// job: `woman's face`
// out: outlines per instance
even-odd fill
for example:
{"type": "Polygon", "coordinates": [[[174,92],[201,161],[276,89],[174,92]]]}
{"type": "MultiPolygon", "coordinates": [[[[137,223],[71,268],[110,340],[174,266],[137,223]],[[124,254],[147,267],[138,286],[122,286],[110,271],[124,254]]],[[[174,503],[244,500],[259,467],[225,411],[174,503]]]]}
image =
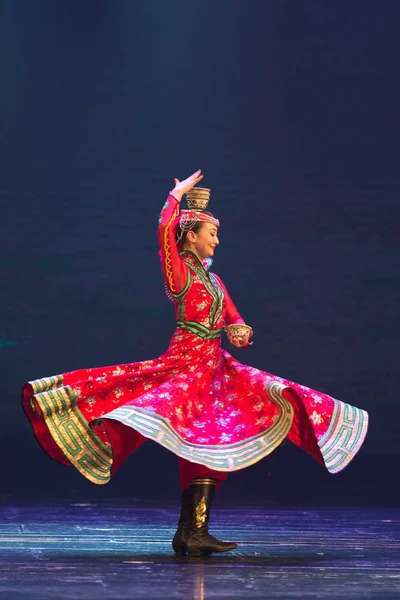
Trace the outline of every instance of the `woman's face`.
{"type": "Polygon", "coordinates": [[[216,226],[210,223],[203,223],[198,233],[188,232],[188,239],[191,241],[193,249],[201,261],[207,258],[213,257],[216,246],[219,244],[218,234],[218,230],[216,226]]]}

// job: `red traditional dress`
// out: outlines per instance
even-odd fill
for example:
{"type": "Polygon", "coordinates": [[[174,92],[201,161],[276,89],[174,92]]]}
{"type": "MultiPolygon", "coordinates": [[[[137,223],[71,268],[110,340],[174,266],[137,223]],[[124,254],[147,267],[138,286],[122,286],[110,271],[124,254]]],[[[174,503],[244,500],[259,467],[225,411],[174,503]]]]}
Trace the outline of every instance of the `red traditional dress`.
{"type": "Polygon", "coordinates": [[[78,370],[29,382],[23,387],[23,407],[33,426],[37,439],[48,454],[61,463],[74,465],[89,480],[98,484],[106,483],[128,455],[147,439],[157,442],[178,456],[183,474],[183,488],[192,476],[218,472],[222,480],[227,472],[242,469],[259,461],[270,453],[286,438],[302,448],[332,473],[342,470],[360,449],[366,434],[368,419],[366,412],[309,388],[240,363],[221,347],[221,335],[224,325],[243,323],[221,279],[205,267],[192,252],[179,252],[175,240],[175,231],[179,210],[179,203],[170,195],[161,212],[158,232],[164,277],[175,307],[177,328],[166,352],[156,359],[114,366],[78,370]]]}

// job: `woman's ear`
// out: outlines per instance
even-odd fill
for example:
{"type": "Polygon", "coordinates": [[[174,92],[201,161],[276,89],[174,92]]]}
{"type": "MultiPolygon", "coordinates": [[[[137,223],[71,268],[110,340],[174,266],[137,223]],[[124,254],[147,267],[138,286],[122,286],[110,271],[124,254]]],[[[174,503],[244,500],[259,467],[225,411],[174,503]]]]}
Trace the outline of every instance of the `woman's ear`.
{"type": "Polygon", "coordinates": [[[190,230],[187,232],[186,239],[192,243],[194,243],[196,240],[196,234],[191,230],[190,230]]]}

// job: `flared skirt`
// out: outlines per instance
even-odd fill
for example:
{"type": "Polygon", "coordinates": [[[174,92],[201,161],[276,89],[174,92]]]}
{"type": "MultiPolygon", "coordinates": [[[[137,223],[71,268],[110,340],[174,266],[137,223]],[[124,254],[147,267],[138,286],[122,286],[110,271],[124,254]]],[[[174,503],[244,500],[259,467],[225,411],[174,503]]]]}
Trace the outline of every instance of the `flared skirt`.
{"type": "Polygon", "coordinates": [[[118,468],[145,438],[155,441],[182,458],[208,467],[213,470],[230,472],[248,467],[271,453],[286,438],[303,449],[332,473],[339,472],[351,461],[363,443],[368,428],[368,416],[365,411],[305,386],[241,363],[222,348],[219,339],[205,340],[186,330],[177,329],[166,352],[157,359],[111,366],[77,370],[28,382],[23,386],[23,406],[39,442],[47,453],[60,463],[73,465],[89,480],[98,484],[106,484],[118,468]]]}

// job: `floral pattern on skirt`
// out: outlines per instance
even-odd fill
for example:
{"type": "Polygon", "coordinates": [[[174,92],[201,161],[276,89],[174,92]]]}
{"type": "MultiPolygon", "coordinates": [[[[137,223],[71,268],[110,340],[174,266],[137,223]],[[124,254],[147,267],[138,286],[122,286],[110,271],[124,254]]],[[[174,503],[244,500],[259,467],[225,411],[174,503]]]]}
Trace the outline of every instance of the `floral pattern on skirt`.
{"type": "Polygon", "coordinates": [[[107,367],[78,370],[30,382],[24,386],[23,405],[41,445],[54,458],[63,464],[72,464],[86,477],[95,483],[106,483],[118,467],[138,445],[140,436],[156,441],[179,456],[218,471],[234,471],[253,464],[269,454],[286,438],[305,450],[331,472],[338,472],[346,466],[361,446],[367,431],[368,417],[364,411],[309,388],[240,363],[221,347],[220,339],[204,340],[188,330],[177,328],[167,351],[156,359],[107,367]]]}

